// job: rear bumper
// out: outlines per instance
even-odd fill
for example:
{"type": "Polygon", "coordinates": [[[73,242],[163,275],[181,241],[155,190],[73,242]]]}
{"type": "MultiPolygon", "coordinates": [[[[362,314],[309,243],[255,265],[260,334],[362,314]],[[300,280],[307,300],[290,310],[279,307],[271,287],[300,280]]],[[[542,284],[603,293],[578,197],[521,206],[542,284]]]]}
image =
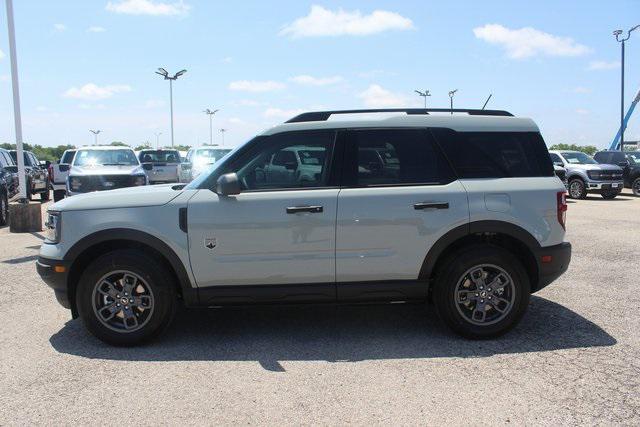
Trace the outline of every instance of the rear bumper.
{"type": "Polygon", "coordinates": [[[71,301],[67,285],[68,273],[71,262],[41,257],[38,257],[36,264],[36,269],[41,278],[47,285],[53,289],[57,300],[62,306],[68,309],[71,309],[71,301]],[[65,271],[59,272],[56,271],[55,267],[63,267],[65,271]]]}
{"type": "Polygon", "coordinates": [[[532,293],[540,290],[550,284],[563,274],[567,270],[571,260],[571,254],[572,248],[570,243],[564,242],[563,244],[540,248],[535,255],[538,265],[539,278],[537,284],[532,284],[532,293]]]}

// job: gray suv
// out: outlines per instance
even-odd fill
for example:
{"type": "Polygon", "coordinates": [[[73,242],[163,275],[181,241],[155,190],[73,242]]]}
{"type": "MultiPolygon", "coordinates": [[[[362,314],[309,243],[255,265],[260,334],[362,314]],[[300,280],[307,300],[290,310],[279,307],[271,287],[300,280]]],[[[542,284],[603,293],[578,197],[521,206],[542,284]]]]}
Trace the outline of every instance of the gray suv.
{"type": "Polygon", "coordinates": [[[554,165],[564,167],[566,171],[568,186],[568,192],[570,197],[576,199],[585,199],[588,193],[596,193],[601,195],[605,199],[613,199],[623,190],[623,171],[619,166],[608,164],[600,164],[587,154],[577,151],[556,151],[549,152],[554,165]]]}

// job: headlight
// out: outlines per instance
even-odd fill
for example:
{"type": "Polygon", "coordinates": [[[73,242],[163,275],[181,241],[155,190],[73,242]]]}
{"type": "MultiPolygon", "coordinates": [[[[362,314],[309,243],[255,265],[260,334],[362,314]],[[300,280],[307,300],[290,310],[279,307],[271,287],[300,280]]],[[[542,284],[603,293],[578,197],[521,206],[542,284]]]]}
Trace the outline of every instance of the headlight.
{"type": "Polygon", "coordinates": [[[81,189],[82,183],[79,177],[70,177],[69,180],[70,191],[76,191],[81,189]]]}
{"type": "Polygon", "coordinates": [[[146,175],[140,175],[142,176],[137,176],[135,177],[133,182],[134,186],[139,186],[146,185],[146,175]]]}
{"type": "Polygon", "coordinates": [[[589,171],[587,172],[590,179],[599,180],[601,177],[601,172],[599,171],[589,171]]]}
{"type": "Polygon", "coordinates": [[[61,213],[54,211],[47,211],[47,219],[45,223],[45,238],[47,243],[56,244],[60,242],[61,236],[61,213]]]}

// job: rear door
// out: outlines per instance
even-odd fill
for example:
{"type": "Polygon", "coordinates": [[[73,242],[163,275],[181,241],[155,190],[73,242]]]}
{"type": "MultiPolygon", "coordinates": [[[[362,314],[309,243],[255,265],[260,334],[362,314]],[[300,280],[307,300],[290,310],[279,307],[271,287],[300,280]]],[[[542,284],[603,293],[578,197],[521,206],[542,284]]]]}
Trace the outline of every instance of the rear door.
{"type": "Polygon", "coordinates": [[[468,222],[469,212],[465,190],[455,177],[448,163],[436,145],[427,129],[363,129],[348,131],[341,190],[339,195],[336,240],[336,274],[339,298],[366,298],[366,293],[374,296],[379,288],[381,297],[389,281],[415,281],[418,277],[427,252],[438,239],[450,230],[468,222]],[[357,282],[365,282],[359,286],[357,282]]]}

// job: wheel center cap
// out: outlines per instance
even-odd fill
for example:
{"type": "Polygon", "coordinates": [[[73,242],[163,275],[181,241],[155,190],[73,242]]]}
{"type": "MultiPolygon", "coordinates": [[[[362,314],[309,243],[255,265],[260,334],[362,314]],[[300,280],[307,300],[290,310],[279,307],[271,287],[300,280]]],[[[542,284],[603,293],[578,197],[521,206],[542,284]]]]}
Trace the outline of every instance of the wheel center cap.
{"type": "Polygon", "coordinates": [[[487,292],[486,291],[482,291],[481,293],[480,291],[480,295],[483,299],[484,298],[487,296],[487,292]]]}
{"type": "Polygon", "coordinates": [[[123,305],[127,305],[129,301],[128,300],[127,298],[121,298],[121,302],[123,305]]]}

